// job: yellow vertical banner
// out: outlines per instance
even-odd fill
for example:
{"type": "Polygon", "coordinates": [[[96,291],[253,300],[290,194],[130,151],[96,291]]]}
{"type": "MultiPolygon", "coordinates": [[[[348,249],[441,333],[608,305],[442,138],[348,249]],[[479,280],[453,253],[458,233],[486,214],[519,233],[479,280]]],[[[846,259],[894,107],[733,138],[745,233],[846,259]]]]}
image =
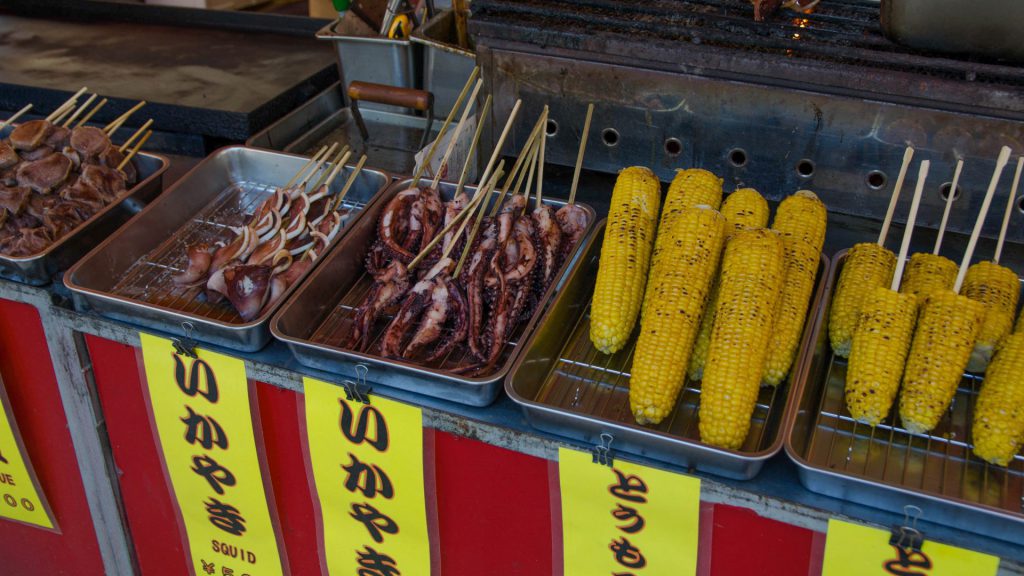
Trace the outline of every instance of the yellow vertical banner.
{"type": "Polygon", "coordinates": [[[17,427],[3,381],[0,378],[0,448],[0,517],[57,532],[56,523],[44,494],[40,488],[17,427]]]}
{"type": "Polygon", "coordinates": [[[616,459],[611,467],[593,463],[591,454],[565,448],[559,448],[559,480],[561,509],[563,564],[565,576],[623,575],[644,576],[683,576],[696,574],[700,513],[700,481],[696,478],[668,472],[616,459]]]}
{"type": "Polygon", "coordinates": [[[285,574],[283,555],[273,521],[254,432],[249,383],[242,360],[196,348],[197,359],[178,353],[170,340],[140,333],[146,379],[144,390],[162,454],[165,470],[182,524],[193,574],[272,576],[285,574]]]}
{"type": "Polygon", "coordinates": [[[823,560],[822,576],[959,576],[969,574],[973,576],[993,576],[998,572],[999,561],[997,557],[935,542],[925,540],[918,550],[901,547],[891,541],[892,533],[888,531],[846,522],[830,518],[823,560]]]}
{"type": "Polygon", "coordinates": [[[367,396],[368,404],[348,399],[342,387],[314,379],[304,378],[304,416],[307,465],[315,483],[313,499],[318,509],[318,527],[321,537],[320,554],[325,573],[333,575],[427,575],[431,573],[431,551],[425,496],[422,413],[418,408],[376,396],[367,396]]]}

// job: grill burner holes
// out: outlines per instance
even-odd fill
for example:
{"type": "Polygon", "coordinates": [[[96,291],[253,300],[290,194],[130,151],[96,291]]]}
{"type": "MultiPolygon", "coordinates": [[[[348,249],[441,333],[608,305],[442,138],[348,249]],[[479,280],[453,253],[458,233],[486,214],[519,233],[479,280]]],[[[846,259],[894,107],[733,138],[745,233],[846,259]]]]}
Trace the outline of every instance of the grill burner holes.
{"type": "Polygon", "coordinates": [[[682,151],[682,144],[678,139],[674,138],[670,138],[665,141],[664,145],[664,149],[666,153],[670,156],[674,157],[679,155],[682,151]]]}
{"type": "Polygon", "coordinates": [[[602,139],[605,145],[609,147],[613,147],[617,145],[619,141],[619,134],[616,129],[611,128],[607,128],[602,131],[602,139]]]}
{"type": "Polygon", "coordinates": [[[552,119],[548,119],[546,125],[545,130],[546,136],[552,137],[556,135],[558,131],[559,127],[557,122],[552,119]]]}
{"type": "Polygon", "coordinates": [[[803,159],[798,162],[796,166],[796,170],[799,176],[806,178],[810,177],[814,174],[815,168],[814,162],[809,159],[803,159]]]}
{"type": "Polygon", "coordinates": [[[748,160],[746,151],[741,148],[735,148],[729,151],[728,157],[731,164],[737,168],[745,166],[748,160]]]}
{"type": "Polygon", "coordinates": [[[867,176],[867,185],[871,188],[877,190],[883,188],[887,179],[886,173],[876,170],[871,172],[867,176]]]}
{"type": "MultiPolygon", "coordinates": [[[[940,188],[940,196],[944,202],[948,200],[950,191],[952,184],[951,182],[947,182],[942,184],[940,188]]],[[[957,186],[952,198],[954,202],[959,199],[961,195],[961,187],[957,186]]]]}

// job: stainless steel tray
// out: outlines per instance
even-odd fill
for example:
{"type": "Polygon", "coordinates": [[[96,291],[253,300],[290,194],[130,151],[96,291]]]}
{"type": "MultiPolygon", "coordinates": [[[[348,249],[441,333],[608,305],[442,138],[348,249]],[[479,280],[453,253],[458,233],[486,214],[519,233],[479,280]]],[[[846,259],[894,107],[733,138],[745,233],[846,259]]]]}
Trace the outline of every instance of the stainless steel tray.
{"type": "Polygon", "coordinates": [[[760,392],[747,439],[740,450],[719,449],[700,442],[697,428],[700,386],[687,380],[674,412],[657,427],[646,427],[635,423],[629,408],[630,372],[636,337],[622,350],[610,356],[596,351],[589,339],[590,305],[598,268],[604,229],[603,223],[592,235],[586,248],[555,301],[526,345],[506,383],[506,392],[523,410],[531,425],[545,431],[597,445],[602,434],[612,434],[614,451],[634,454],[731,478],[746,480],[754,477],[767,459],[779,452],[783,443],[782,424],[793,407],[791,391],[798,386],[802,367],[809,359],[807,347],[828,274],[829,260],[822,254],[817,279],[799,349],[790,377],[777,387],[763,387],[760,392]]]}
{"type": "Polygon", "coordinates": [[[1024,457],[1018,454],[1008,468],[987,464],[972,454],[970,432],[974,400],[983,380],[979,377],[965,374],[948,414],[931,434],[912,434],[899,426],[895,408],[887,419],[874,428],[854,422],[845,406],[844,395],[846,361],[833,355],[828,342],[827,320],[832,291],[846,257],[844,250],[838,254],[815,325],[810,348],[812,354],[806,373],[793,392],[798,404],[786,424],[785,450],[797,464],[801,481],[808,490],[878,508],[897,511],[909,503],[923,509],[923,519],[996,538],[1020,543],[1024,528],[1024,457]]]}
{"type": "MultiPolygon", "coordinates": [[[[306,284],[288,300],[271,322],[271,332],[290,347],[300,363],[318,369],[334,372],[344,377],[355,379],[362,377],[360,366],[368,368],[364,378],[369,382],[415,392],[473,406],[485,406],[493,402],[500,392],[502,382],[521,347],[517,344],[530,334],[547,303],[558,288],[561,280],[552,285],[542,299],[542,306],[525,325],[521,323],[506,346],[494,372],[481,377],[469,377],[452,374],[449,370],[462,365],[467,355],[463,346],[459,346],[446,358],[435,366],[422,366],[346,349],[343,343],[349,334],[356,307],[361,303],[371,285],[371,279],[364,269],[364,257],[377,236],[376,230],[380,212],[393,195],[408,188],[412,182],[407,180],[394,184],[381,200],[365,210],[363,215],[352,225],[349,234],[314,272],[306,284]]],[[[556,276],[561,279],[581,249],[577,245],[556,276]]],[[[455,184],[441,183],[440,190],[443,198],[450,199],[455,184]]],[[[588,231],[596,219],[593,209],[581,204],[590,216],[588,231]]],[[[545,203],[557,207],[565,204],[561,201],[545,197],[545,203]]],[[[381,327],[373,336],[374,343],[384,333],[381,327]]],[[[476,187],[467,187],[471,195],[476,187]]]]}
{"type": "MultiPolygon", "coordinates": [[[[164,156],[140,152],[132,161],[138,172],[138,182],[119,198],[96,213],[73,230],[37,254],[21,257],[0,256],[0,278],[37,286],[49,284],[54,276],[72,264],[90,249],[124,223],[161,192],[163,187],[163,175],[170,163],[164,156]]],[[[14,126],[0,132],[0,137],[6,137],[14,126]]]]}
{"type": "MultiPolygon", "coordinates": [[[[294,175],[307,160],[303,157],[229,146],[213,153],[115,234],[99,245],[69,271],[65,278],[79,308],[91,308],[105,316],[178,335],[187,335],[183,323],[192,323],[191,338],[240,351],[256,351],[270,340],[269,319],[281,303],[249,322],[244,322],[229,303],[209,304],[202,294],[204,289],[179,287],[170,278],[182,270],[186,262],[186,245],[200,241],[210,242],[228,237],[227,226],[240,224],[276,186],[282,185],[294,175]]],[[[364,168],[344,201],[347,208],[362,209],[374,202],[390,181],[388,174],[364,168]]],[[[331,186],[335,193],[340,188],[352,167],[347,167],[331,186]]],[[[288,291],[293,291],[303,281],[301,277],[288,291]]],[[[334,244],[348,232],[340,232],[334,244]]]]}

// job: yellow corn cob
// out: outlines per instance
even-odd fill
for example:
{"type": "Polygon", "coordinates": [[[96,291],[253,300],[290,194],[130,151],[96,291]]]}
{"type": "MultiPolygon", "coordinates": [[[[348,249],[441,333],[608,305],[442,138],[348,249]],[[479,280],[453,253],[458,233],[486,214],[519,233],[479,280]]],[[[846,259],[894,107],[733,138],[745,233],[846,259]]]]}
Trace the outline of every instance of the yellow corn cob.
{"type": "Polygon", "coordinates": [[[967,370],[974,372],[984,372],[996,346],[1011,330],[1019,298],[1020,284],[1016,273],[1010,269],[990,261],[982,261],[969,267],[965,276],[961,292],[965,296],[984,305],[986,312],[967,370]]]}
{"type": "Polygon", "coordinates": [[[973,452],[983,460],[1002,466],[1008,465],[1024,444],[1024,380],[1020,379],[1024,371],[1024,332],[1008,335],[1001,343],[989,367],[975,406],[972,428],[973,452]]]}
{"type": "Polygon", "coordinates": [[[807,318],[807,313],[815,283],[820,256],[820,252],[810,245],[796,238],[784,238],[785,256],[784,282],[779,300],[768,348],[762,379],[763,384],[775,386],[783,382],[790,370],[796,354],[807,318]]]}
{"type": "Polygon", "coordinates": [[[648,168],[630,167],[621,171],[614,187],[603,242],[591,313],[590,338],[597,349],[608,354],[616,352],[623,347],[631,335],[643,297],[660,200],[660,182],[648,168]]]}
{"type": "Polygon", "coordinates": [[[776,232],[764,229],[738,231],[728,242],[723,255],[719,301],[706,366],[704,371],[699,411],[699,427],[702,441],[715,446],[733,449],[741,447],[749,431],[750,421],[757,399],[765,356],[784,276],[784,249],[782,239],[776,232]]]}
{"type": "Polygon", "coordinates": [[[984,316],[984,306],[952,291],[937,291],[921,304],[921,309],[905,368],[899,408],[903,426],[912,433],[922,433],[932,430],[946,413],[963,375],[984,316]]]}
{"type": "Polygon", "coordinates": [[[859,321],[853,336],[845,383],[845,394],[846,406],[855,420],[873,426],[878,425],[888,414],[897,395],[907,356],[911,345],[917,313],[917,299],[914,295],[895,292],[886,287],[876,287],[863,299],[859,321]]]}
{"type": "MultiPolygon", "coordinates": [[[[721,205],[722,197],[722,184],[723,180],[707,170],[699,169],[678,170],[669,187],[659,224],[659,229],[671,229],[672,222],[680,213],[683,208],[698,205],[706,205],[717,211],[721,205]]],[[[659,236],[655,244],[654,255],[662,249],[663,242],[659,236]]]]}
{"type": "Polygon", "coordinates": [[[719,261],[725,234],[725,220],[721,214],[707,207],[687,207],[682,210],[669,230],[661,229],[658,234],[668,237],[664,251],[653,261],[645,294],[640,331],[633,360],[629,392],[631,411],[639,424],[658,423],[674,409],[680,389],[685,380],[685,371],[693,341],[719,261]]]}
{"type": "MultiPolygon", "coordinates": [[[[727,235],[730,236],[737,231],[749,228],[761,228],[766,227],[770,211],[766,200],[754,188],[743,188],[735,191],[727,197],[722,205],[722,213],[725,218],[727,235]]],[[[688,375],[691,380],[700,380],[705,366],[714,321],[718,295],[718,279],[715,278],[693,348],[688,369],[688,375]]]]}
{"type": "Polygon", "coordinates": [[[821,253],[823,246],[826,232],[827,220],[827,211],[825,206],[813,192],[806,190],[800,190],[782,201],[777,208],[775,218],[772,225],[772,229],[777,231],[785,238],[797,238],[814,247],[816,252],[821,253]]]}
{"type": "Polygon", "coordinates": [[[930,253],[914,253],[906,264],[900,288],[901,293],[915,295],[920,301],[926,298],[933,292],[940,290],[952,290],[958,273],[958,265],[950,259],[930,253]]]}
{"type": "Polygon", "coordinates": [[[1024,311],[1023,309],[1020,315],[1019,315],[1016,323],[1014,328],[1014,332],[1024,332],[1024,311]]]}
{"type": "Polygon", "coordinates": [[[865,295],[877,287],[890,285],[894,271],[896,257],[892,252],[874,243],[860,243],[852,247],[848,253],[834,293],[829,320],[829,335],[832,348],[837,356],[848,357],[850,350],[852,336],[859,319],[860,307],[865,295]]]}

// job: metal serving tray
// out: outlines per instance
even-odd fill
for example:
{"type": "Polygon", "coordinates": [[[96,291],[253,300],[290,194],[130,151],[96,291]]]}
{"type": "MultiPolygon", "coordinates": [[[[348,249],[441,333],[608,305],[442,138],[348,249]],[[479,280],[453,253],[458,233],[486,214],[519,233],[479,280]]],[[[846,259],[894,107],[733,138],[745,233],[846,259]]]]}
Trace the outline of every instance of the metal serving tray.
{"type": "MultiPolygon", "coordinates": [[[[228,226],[239,225],[276,186],[282,185],[294,175],[307,160],[303,157],[237,147],[227,147],[215,152],[177,182],[163,195],[69,270],[64,282],[73,292],[78,309],[89,307],[105,316],[240,351],[257,351],[269,341],[269,319],[280,303],[250,322],[244,323],[229,303],[209,304],[203,295],[203,289],[176,286],[170,279],[186,265],[186,245],[198,242],[212,242],[229,237],[228,226]],[[192,328],[187,330],[183,323],[190,323],[192,328]]],[[[357,210],[372,204],[391,179],[386,173],[364,168],[342,204],[357,210]]],[[[352,168],[348,166],[332,185],[332,191],[338,192],[352,168]]],[[[292,291],[303,281],[301,277],[288,291],[292,291]]],[[[347,233],[346,228],[339,233],[339,239],[347,233]]]]}
{"type": "MultiPolygon", "coordinates": [[[[286,342],[301,364],[355,379],[363,377],[370,382],[474,406],[485,406],[493,402],[500,392],[502,382],[521,347],[517,345],[532,332],[545,304],[550,301],[580,249],[576,246],[556,276],[559,280],[552,285],[542,299],[541,307],[528,322],[519,326],[506,346],[494,372],[480,377],[469,377],[452,374],[449,370],[464,364],[469,352],[460,345],[438,365],[423,366],[344,348],[356,310],[371,286],[371,279],[364,269],[364,257],[376,238],[379,215],[391,197],[411,185],[411,180],[397,183],[353,224],[348,235],[313,273],[309,280],[283,307],[270,324],[275,337],[286,342]],[[367,368],[365,375],[360,373],[359,365],[367,368]]],[[[441,183],[440,190],[442,198],[449,199],[455,188],[455,184],[441,183]]],[[[592,207],[580,204],[589,214],[588,233],[596,218],[592,207]]],[[[379,322],[378,330],[373,334],[374,345],[385,330],[379,322]]],[[[545,203],[557,207],[564,205],[563,201],[545,198],[545,203]]],[[[475,192],[475,187],[466,187],[468,194],[475,192]]]]}
{"type": "MultiPolygon", "coordinates": [[[[52,244],[36,254],[23,257],[0,256],[0,278],[38,286],[49,284],[54,275],[68,267],[94,246],[135,214],[163,190],[163,173],[168,169],[169,162],[165,157],[154,154],[139,152],[132,161],[138,172],[138,182],[121,196],[52,244]]],[[[0,132],[0,138],[6,137],[14,126],[0,132]]]]}
{"type": "Polygon", "coordinates": [[[1024,457],[1018,454],[1007,469],[989,464],[972,455],[970,432],[975,397],[981,386],[982,378],[965,374],[948,414],[931,434],[911,434],[899,425],[895,407],[889,417],[875,428],[854,422],[845,406],[844,395],[846,361],[833,355],[828,340],[827,322],[832,292],[846,257],[846,250],[837,255],[809,347],[812,356],[806,367],[807,372],[794,390],[797,407],[787,420],[785,450],[798,466],[801,482],[812,491],[882,509],[899,510],[905,505],[916,505],[923,510],[923,519],[996,538],[1020,543],[1024,527],[1024,457]]]}
{"type": "Polygon", "coordinates": [[[586,248],[562,289],[526,345],[506,383],[506,392],[523,410],[531,425],[541,430],[597,445],[602,434],[612,435],[614,451],[630,453],[727,477],[744,480],[754,478],[766,460],[780,451],[783,443],[782,425],[788,412],[794,409],[790,391],[798,386],[803,366],[809,359],[806,349],[828,275],[829,259],[822,255],[799,350],[789,378],[777,387],[763,387],[760,392],[747,439],[740,450],[725,450],[701,443],[697,426],[700,386],[687,380],[674,412],[657,427],[646,427],[635,423],[629,408],[629,390],[631,363],[636,343],[635,335],[624,349],[610,356],[596,351],[589,339],[591,300],[599,264],[604,228],[603,223],[592,235],[586,248]]]}

